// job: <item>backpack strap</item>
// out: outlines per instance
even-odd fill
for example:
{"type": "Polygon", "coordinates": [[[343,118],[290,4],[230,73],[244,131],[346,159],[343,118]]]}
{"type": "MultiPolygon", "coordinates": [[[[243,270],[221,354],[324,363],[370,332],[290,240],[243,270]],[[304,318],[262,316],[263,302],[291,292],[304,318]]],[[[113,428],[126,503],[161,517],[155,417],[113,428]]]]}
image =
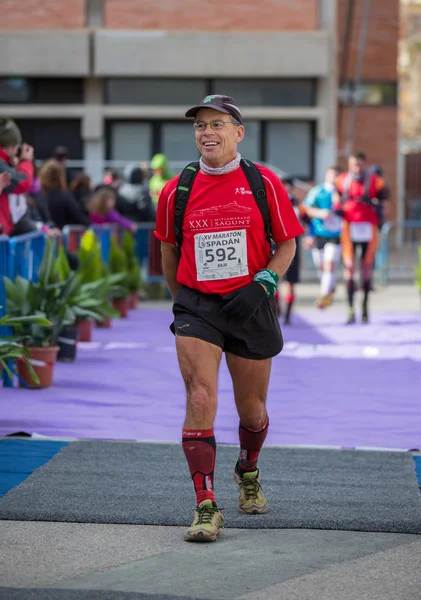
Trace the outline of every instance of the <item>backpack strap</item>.
{"type": "Polygon", "coordinates": [[[352,175],[348,172],[345,178],[344,185],[344,191],[342,195],[342,202],[344,202],[348,200],[350,196],[350,190],[352,179],[352,175]]]}
{"type": "Polygon", "coordinates": [[[271,232],[271,226],[269,206],[268,203],[266,189],[262,174],[256,165],[250,161],[241,158],[240,165],[246,177],[255,200],[263,219],[266,236],[268,242],[272,249],[273,243],[271,232]]]}
{"type": "Polygon", "coordinates": [[[365,198],[369,201],[371,200],[370,194],[370,190],[372,181],[372,174],[371,172],[367,170],[365,174],[364,183],[364,194],[365,198]]]}
{"type": "Polygon", "coordinates": [[[174,223],[173,227],[176,240],[176,247],[179,252],[181,252],[181,246],[183,238],[183,232],[182,234],[184,216],[193,185],[195,179],[199,171],[199,161],[195,161],[186,166],[180,175],[175,193],[174,212],[174,223]]]}

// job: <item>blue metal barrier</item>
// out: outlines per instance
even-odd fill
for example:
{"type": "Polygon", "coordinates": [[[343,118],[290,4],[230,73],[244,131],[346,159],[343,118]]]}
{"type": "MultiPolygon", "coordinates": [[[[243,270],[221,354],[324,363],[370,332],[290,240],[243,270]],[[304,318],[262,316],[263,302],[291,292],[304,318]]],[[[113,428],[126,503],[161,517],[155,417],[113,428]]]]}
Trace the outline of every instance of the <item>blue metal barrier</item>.
{"type": "Polygon", "coordinates": [[[43,232],[33,232],[23,235],[10,238],[9,243],[9,278],[13,279],[18,275],[33,282],[37,282],[39,269],[45,249],[46,237],[43,232]]]}
{"type": "Polygon", "coordinates": [[[108,265],[111,246],[111,240],[113,236],[118,240],[120,235],[119,229],[117,225],[111,224],[105,224],[101,225],[96,225],[92,227],[99,242],[101,247],[101,253],[103,262],[108,265]]]}
{"type": "Polygon", "coordinates": [[[410,220],[406,221],[387,222],[381,227],[379,249],[376,258],[376,267],[379,274],[380,281],[382,285],[387,285],[391,276],[393,279],[414,280],[416,268],[418,263],[418,250],[421,240],[421,220],[410,220]]]}
{"type": "MultiPolygon", "coordinates": [[[[44,232],[32,232],[24,235],[9,238],[6,236],[0,236],[0,305],[4,306],[0,310],[0,316],[7,312],[5,288],[4,287],[4,275],[13,280],[18,275],[35,282],[38,280],[38,275],[39,269],[44,253],[46,238],[44,232]]],[[[4,387],[13,387],[13,382],[4,370],[3,377],[3,383],[4,387]]],[[[1,328],[0,335],[10,335],[8,328],[1,328]]]]}

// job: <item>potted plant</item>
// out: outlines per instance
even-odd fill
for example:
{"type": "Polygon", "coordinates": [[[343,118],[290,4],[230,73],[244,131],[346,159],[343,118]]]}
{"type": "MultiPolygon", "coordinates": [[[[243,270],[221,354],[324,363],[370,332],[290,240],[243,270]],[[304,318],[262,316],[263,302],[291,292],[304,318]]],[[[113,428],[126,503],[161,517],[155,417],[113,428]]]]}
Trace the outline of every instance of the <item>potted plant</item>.
{"type": "Polygon", "coordinates": [[[139,301],[139,291],[142,286],[142,280],[139,262],[135,252],[135,239],[128,231],[124,231],[122,238],[122,243],[121,247],[126,257],[127,273],[127,288],[129,292],[128,303],[128,308],[132,309],[136,308],[139,301]]]}
{"type": "MultiPolygon", "coordinates": [[[[35,384],[39,384],[39,379],[32,366],[30,360],[30,354],[28,348],[21,343],[25,340],[18,336],[0,336],[0,374],[3,368],[11,381],[13,378],[13,372],[11,368],[11,364],[13,365],[14,361],[22,362],[25,364],[30,377],[35,384]]],[[[34,315],[12,318],[8,314],[0,319],[0,327],[5,327],[12,328],[24,324],[32,324],[47,327],[53,324],[43,317],[38,315],[34,315]]]]}
{"type": "Polygon", "coordinates": [[[24,339],[24,344],[28,350],[31,363],[39,379],[39,384],[30,385],[30,374],[25,362],[18,362],[18,373],[21,385],[25,382],[30,387],[51,387],[53,379],[53,373],[58,351],[58,338],[64,326],[73,323],[73,316],[69,313],[68,300],[76,281],[73,277],[65,281],[58,281],[55,265],[54,253],[51,239],[47,239],[44,255],[39,270],[39,278],[38,282],[29,281],[19,276],[14,281],[4,278],[6,293],[8,314],[13,319],[35,315],[49,321],[52,325],[42,324],[23,319],[13,325],[14,335],[24,339]]]}
{"type": "Polygon", "coordinates": [[[112,302],[113,306],[120,314],[121,318],[126,318],[128,314],[128,300],[129,292],[127,284],[128,284],[128,278],[127,263],[124,251],[119,247],[115,238],[111,238],[111,243],[109,259],[109,267],[111,275],[119,275],[121,278],[118,288],[114,290],[112,302]]]}
{"type": "MultiPolygon", "coordinates": [[[[101,247],[97,239],[93,230],[88,230],[82,235],[79,252],[79,266],[77,271],[80,275],[82,284],[92,283],[103,278],[103,264],[101,256],[101,247]]],[[[94,319],[86,315],[79,314],[77,318],[77,326],[79,333],[79,340],[82,342],[91,342],[94,319]]]]}
{"type": "MultiPolygon", "coordinates": [[[[64,249],[61,249],[56,264],[56,268],[60,281],[71,281],[71,292],[68,296],[67,301],[67,319],[74,324],[66,327],[66,331],[70,332],[72,327],[78,331],[75,324],[88,321],[92,323],[95,320],[100,321],[106,318],[119,318],[118,312],[112,308],[110,298],[113,287],[118,281],[119,277],[115,276],[111,276],[103,277],[95,281],[83,283],[82,273],[71,271],[64,249]]],[[[68,346],[73,346],[65,349],[65,354],[69,358],[73,349],[75,358],[75,346],[71,344],[71,339],[67,339],[68,346]]],[[[63,328],[62,333],[62,341],[66,342],[65,334],[63,328]]]]}

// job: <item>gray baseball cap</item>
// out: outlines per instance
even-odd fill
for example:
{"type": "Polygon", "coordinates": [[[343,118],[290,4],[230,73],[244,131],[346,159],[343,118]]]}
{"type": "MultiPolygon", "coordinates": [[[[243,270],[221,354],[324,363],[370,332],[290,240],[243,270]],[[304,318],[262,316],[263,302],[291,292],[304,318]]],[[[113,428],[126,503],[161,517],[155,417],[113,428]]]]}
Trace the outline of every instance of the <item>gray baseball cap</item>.
{"type": "Polygon", "coordinates": [[[195,117],[198,111],[203,108],[211,108],[224,113],[228,114],[241,124],[242,124],[242,117],[241,112],[237,104],[233,98],[225,95],[215,94],[217,95],[209,95],[204,98],[201,103],[189,109],[185,114],[186,117],[195,117]]]}

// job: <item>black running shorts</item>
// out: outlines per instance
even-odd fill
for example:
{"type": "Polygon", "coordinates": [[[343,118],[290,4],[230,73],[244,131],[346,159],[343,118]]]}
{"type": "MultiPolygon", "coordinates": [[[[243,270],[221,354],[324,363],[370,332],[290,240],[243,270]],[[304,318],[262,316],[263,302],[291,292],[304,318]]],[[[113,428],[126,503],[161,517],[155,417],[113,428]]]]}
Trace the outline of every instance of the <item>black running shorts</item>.
{"type": "Polygon", "coordinates": [[[197,338],[218,346],[225,352],[244,358],[254,360],[261,360],[271,358],[279,354],[283,346],[283,339],[277,315],[274,297],[266,298],[261,304],[254,315],[247,321],[238,321],[221,312],[222,307],[227,303],[218,294],[205,294],[182,285],[175,297],[173,306],[174,322],[171,326],[171,331],[177,335],[197,338]]]}

